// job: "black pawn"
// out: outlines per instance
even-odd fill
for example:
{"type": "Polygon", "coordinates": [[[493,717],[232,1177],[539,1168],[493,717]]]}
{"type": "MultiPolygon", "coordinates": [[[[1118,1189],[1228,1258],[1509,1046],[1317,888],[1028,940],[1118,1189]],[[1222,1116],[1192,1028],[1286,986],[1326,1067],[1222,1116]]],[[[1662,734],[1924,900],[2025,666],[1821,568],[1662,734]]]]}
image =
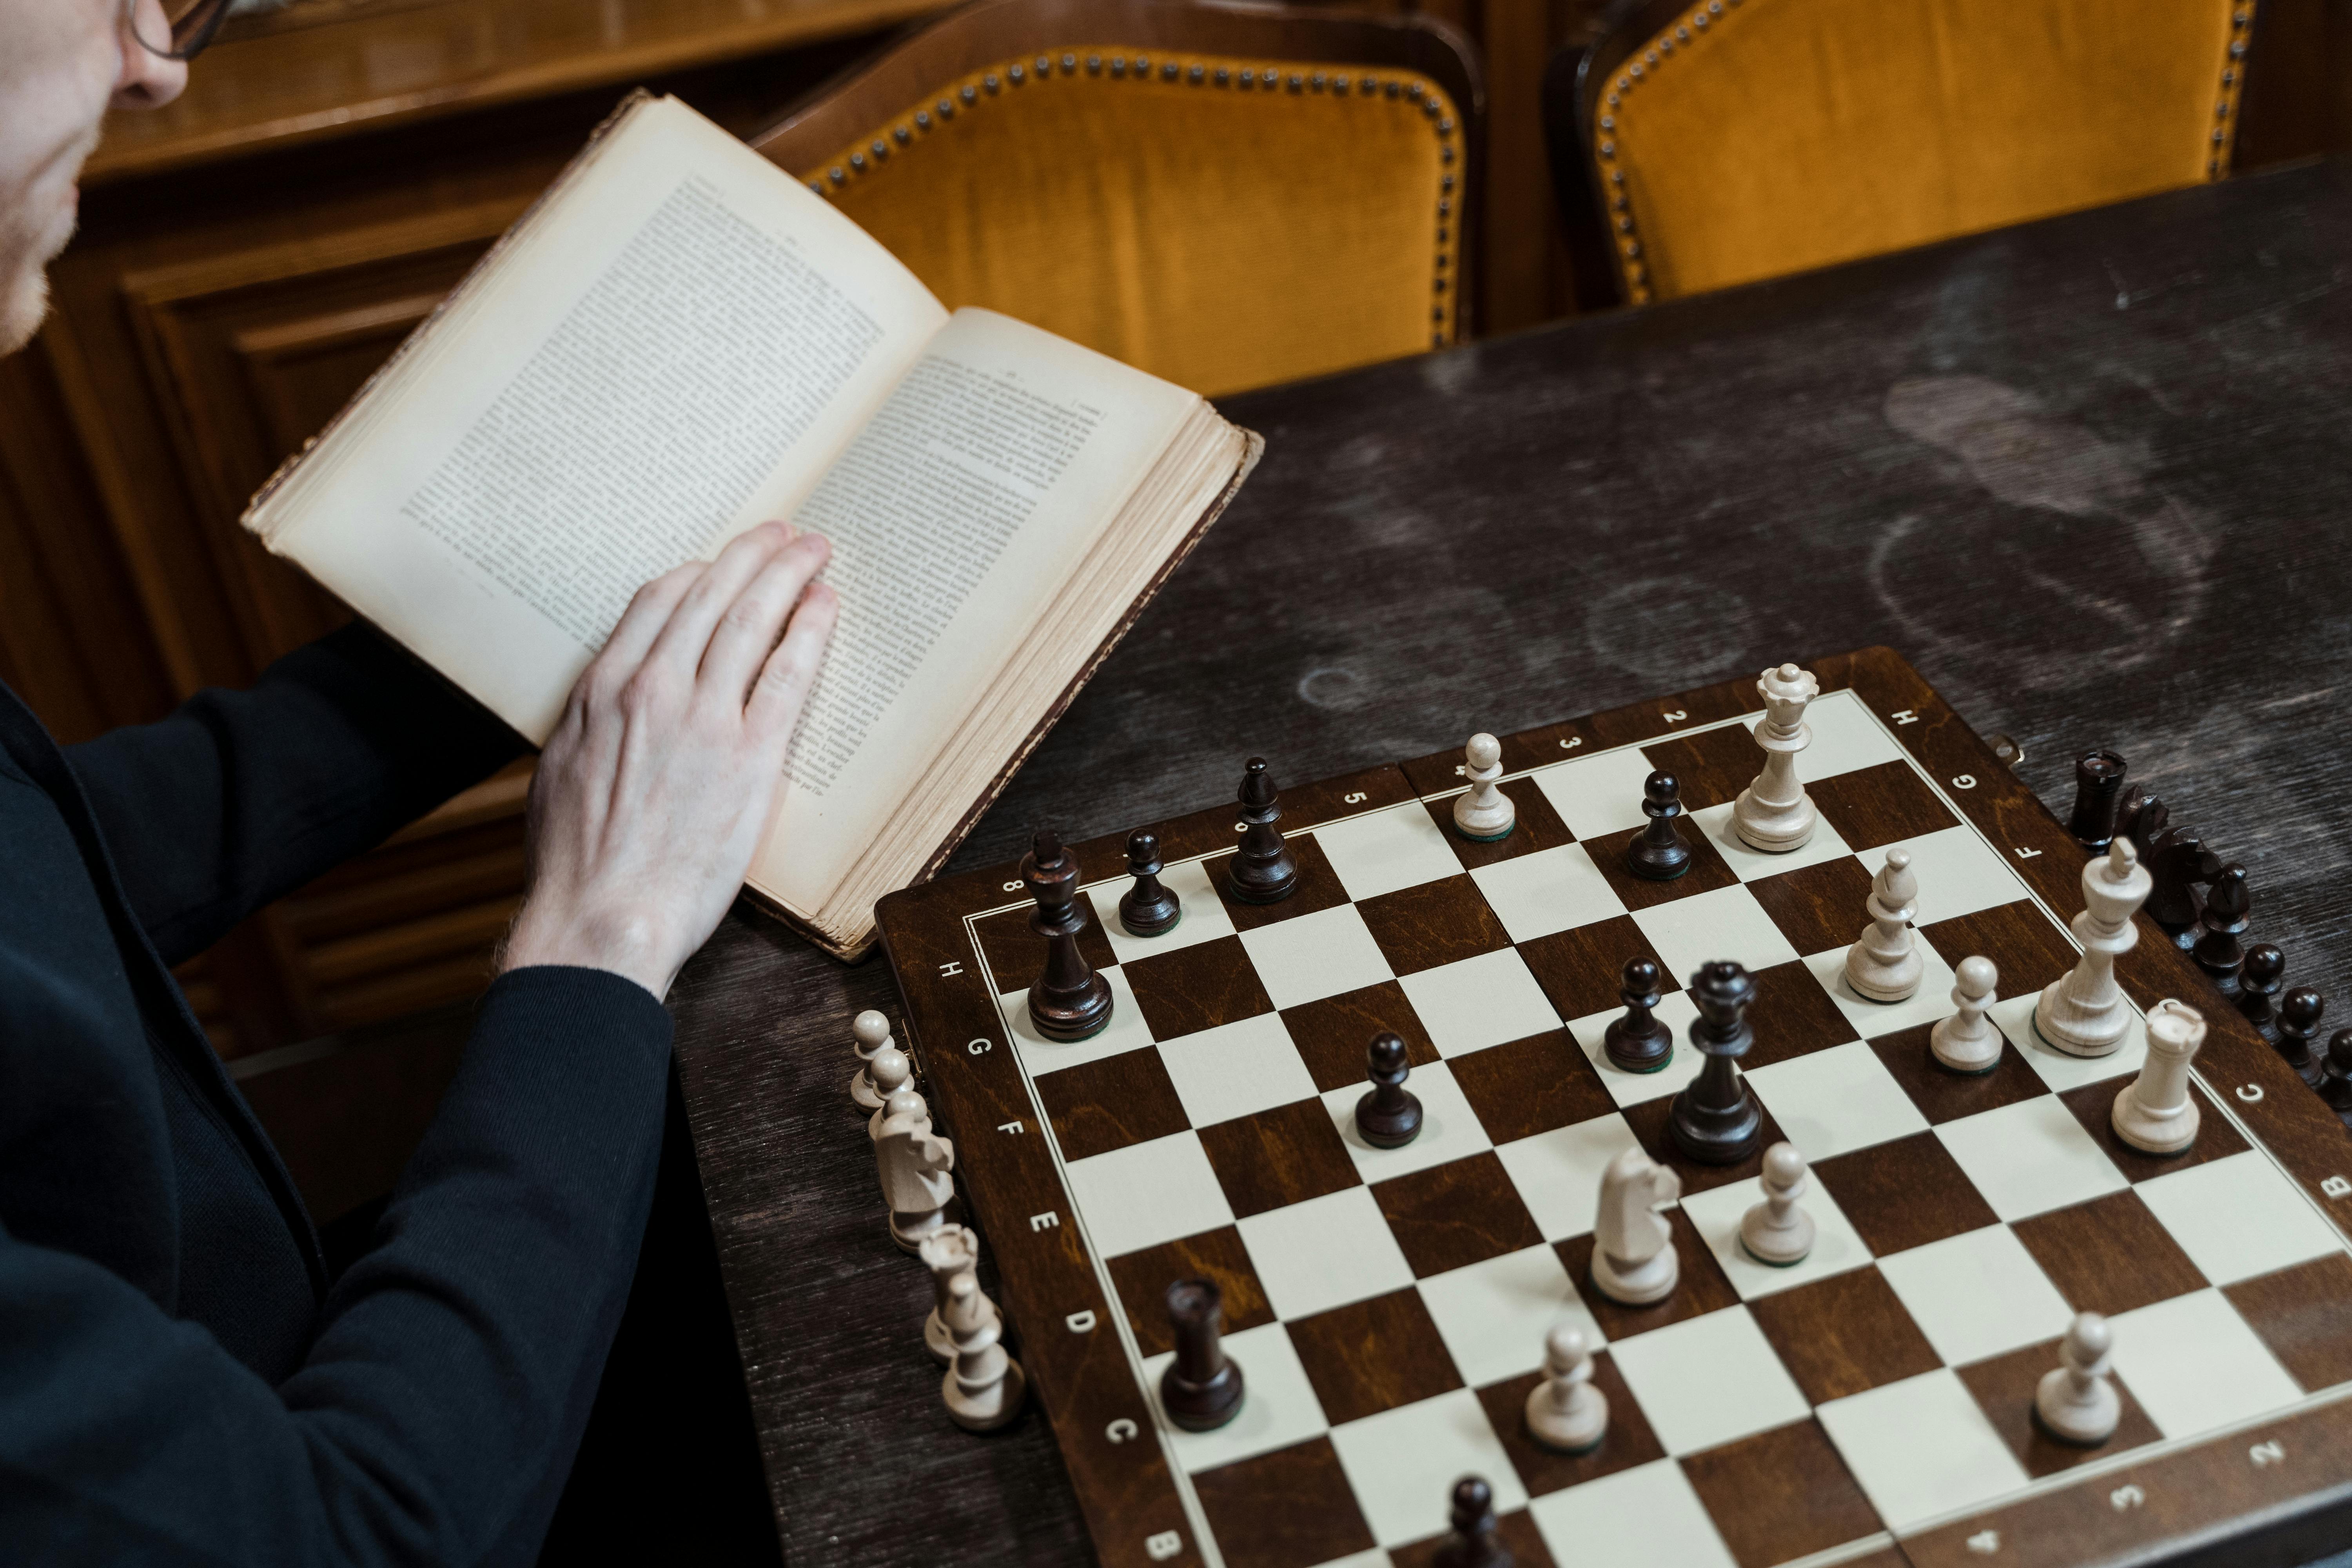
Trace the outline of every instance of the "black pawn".
{"type": "Polygon", "coordinates": [[[2352,1027],[2336,1032],[2330,1039],[2326,1054],[2322,1079],[2318,1086],[2320,1097],[2352,1127],[2352,1027]]]}
{"type": "Polygon", "coordinates": [[[1612,1021],[1604,1031],[1604,1052],[1612,1065],[1627,1072],[1650,1073],[1663,1069],[1671,1060],[1673,1050],[1672,1030],[1652,1013],[1660,1002],[1662,975],[1658,965],[1650,959],[1637,956],[1626,962],[1621,975],[1621,997],[1627,1010],[1622,1017],[1612,1021]]]}
{"type": "Polygon", "coordinates": [[[1131,834],[1127,846],[1128,868],[1135,881],[1118,905],[1120,922],[1128,933],[1139,937],[1151,937],[1165,933],[1180,922],[1182,911],[1180,899],[1162,886],[1158,877],[1162,868],[1156,835],[1145,829],[1131,834]]]}
{"type": "Polygon", "coordinates": [[[1433,1561],[1435,1568],[1513,1568],[1515,1557],[1498,1539],[1490,1483],[1476,1476],[1465,1476],[1456,1482],[1451,1495],[1450,1523],[1453,1531],[1433,1561]]]}
{"type": "Polygon", "coordinates": [[[2241,970],[2237,1006],[2266,1041],[2278,1045],[2277,1002],[2284,989],[2284,953],[2273,944],[2261,943],[2248,949],[2241,970]]]}
{"type": "Polygon", "coordinates": [[[1373,1087],[1359,1099],[1355,1110],[1356,1126],[1364,1141],[1377,1148],[1392,1149],[1410,1143],[1423,1128],[1423,1109],[1416,1096],[1403,1087],[1410,1070],[1405,1044],[1398,1035],[1384,1032],[1374,1037],[1367,1051],[1368,1076],[1373,1087]]]}
{"type": "Polygon", "coordinates": [[[2224,995],[2235,1000],[2240,991],[2240,970],[2246,957],[2242,940],[2250,926],[2251,896],[2242,865],[2231,863],[2221,867],[2206,896],[2193,951],[2196,961],[2224,995]]]}
{"type": "Polygon", "coordinates": [[[2322,994],[2308,986],[2290,990],[2280,1004],[2273,1043],[2280,1055],[2309,1086],[2318,1087],[2322,1080],[2326,1066],[2316,1044],[2326,1005],[2322,994]]]}
{"type": "Polygon", "coordinates": [[[1688,870],[1693,853],[1681,837],[1675,820],[1683,815],[1678,782],[1671,773],[1655,770],[1645,780],[1643,809],[1648,820],[1642,833],[1630,843],[1627,852],[1628,866],[1634,875],[1653,880],[1674,879],[1688,870]]]}
{"type": "Polygon", "coordinates": [[[2105,853],[2116,835],[2117,814],[2126,770],[2126,761],[2115,752],[2100,749],[2083,754],[2076,763],[2077,795],[2068,831],[2087,852],[2105,853]]]}
{"type": "Polygon", "coordinates": [[[1276,792],[1262,757],[1249,758],[1238,796],[1244,828],[1240,848],[1230,866],[1229,887],[1234,898],[1250,904],[1270,904],[1286,897],[1296,889],[1298,874],[1297,866],[1276,824],[1281,816],[1276,792]]]}
{"type": "Polygon", "coordinates": [[[1751,1047],[1754,1037],[1743,1015],[1756,994],[1754,978],[1738,963],[1719,961],[1706,963],[1693,976],[1689,988],[1700,1016],[1691,1027],[1690,1041],[1706,1058],[1698,1077],[1675,1095],[1670,1109],[1669,1128],[1675,1144],[1689,1158],[1708,1165],[1738,1164],[1755,1151],[1761,1135],[1762,1113],[1754,1093],[1734,1065],[1751,1047]]]}
{"type": "Polygon", "coordinates": [[[1040,1034],[1055,1041],[1074,1041],[1090,1037],[1108,1025],[1113,999],[1108,982],[1095,971],[1076,942],[1087,920],[1075,899],[1078,871],[1077,858],[1066,850],[1053,829],[1044,829],[1034,835],[1032,852],[1022,863],[1022,875],[1036,905],[1029,921],[1033,930],[1047,941],[1046,964],[1028,996],[1029,1016],[1040,1034]]]}
{"type": "Polygon", "coordinates": [[[1173,1424],[1188,1431],[1210,1431],[1229,1423],[1241,1408],[1244,1384],[1242,1370],[1221,1349],[1222,1292],[1213,1280],[1198,1279],[1175,1282],[1168,1288],[1165,1299],[1175,1342],[1175,1357],[1163,1373],[1160,1386],[1161,1405],[1173,1424]]]}

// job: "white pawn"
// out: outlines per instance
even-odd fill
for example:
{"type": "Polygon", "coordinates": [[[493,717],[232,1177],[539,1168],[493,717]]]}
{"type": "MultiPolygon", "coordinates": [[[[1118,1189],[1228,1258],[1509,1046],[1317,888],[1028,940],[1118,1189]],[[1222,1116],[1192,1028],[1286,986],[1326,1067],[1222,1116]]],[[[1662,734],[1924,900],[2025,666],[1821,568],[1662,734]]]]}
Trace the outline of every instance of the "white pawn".
{"type": "Polygon", "coordinates": [[[1759,1261],[1773,1267],[1790,1267],[1805,1259],[1815,1242],[1815,1221],[1797,1202],[1809,1187],[1807,1162],[1792,1143],[1783,1141],[1769,1147],[1763,1157],[1761,1180],[1765,1199],[1746,1210],[1740,1226],[1741,1246],[1759,1261]]]}
{"type": "Polygon", "coordinates": [[[1622,1151],[1605,1169],[1601,1181],[1591,1269],[1594,1285],[1611,1299],[1633,1307],[1654,1303],[1670,1295],[1679,1281],[1679,1259],[1669,1226],[1655,1210],[1680,1196],[1680,1180],[1672,1170],[1657,1165],[1638,1145],[1622,1151]]]}
{"type": "Polygon", "coordinates": [[[952,1142],[931,1132],[928,1110],[919,1093],[901,1088],[886,1101],[884,1121],[875,1143],[880,1185],[890,1214],[889,1228],[894,1241],[903,1250],[914,1254],[922,1242],[947,1225],[947,1209],[954,1199],[952,1175],[954,1154],[952,1142]]]}
{"type": "Polygon", "coordinates": [[[853,1022],[854,1051],[859,1065],[849,1084],[849,1093],[856,1105],[867,1113],[877,1112],[887,1098],[887,1092],[878,1089],[870,1072],[873,1058],[882,1048],[895,1048],[888,1019],[882,1012],[870,1009],[860,1012],[853,1022]]]}
{"type": "Polygon", "coordinates": [[[1454,814],[1455,826],[1465,837],[1479,841],[1501,840],[1512,832],[1516,820],[1516,805],[1496,785],[1502,774],[1499,742],[1491,733],[1475,733],[1465,746],[1465,775],[1473,786],[1456,800],[1454,814]]]}
{"type": "Polygon", "coordinates": [[[948,1224],[920,1244],[918,1255],[932,1273],[936,1300],[925,1321],[923,1331],[927,1350],[942,1366],[952,1363],[954,1345],[945,1321],[950,1300],[950,1286],[955,1275],[976,1268],[979,1237],[969,1226],[948,1224]]]}
{"type": "Polygon", "coordinates": [[[1818,814],[1796,771],[1795,756],[1811,743],[1811,732],[1804,721],[1805,710],[1821,690],[1816,678],[1791,662],[1763,672],[1757,685],[1768,712],[1752,735],[1767,757],[1752,784],[1736,799],[1732,823],[1739,837],[1754,848],[1769,853],[1786,853],[1801,847],[1811,838],[1818,821],[1818,814]]]}
{"type": "MultiPolygon", "coordinates": [[[[952,1343],[952,1361],[942,1379],[942,1396],[951,1419],[969,1431],[990,1431],[1004,1426],[1018,1415],[1025,1392],[1025,1377],[1020,1366],[1002,1347],[1002,1319],[997,1308],[980,1289],[972,1268],[968,1263],[948,1275],[942,1320],[952,1343]]],[[[929,1243],[923,1255],[929,1263],[929,1243]]]]}
{"type": "Polygon", "coordinates": [[[1849,986],[1859,994],[1874,1002],[1892,1003],[1908,999],[1919,987],[1925,972],[1910,923],[1916,910],[1917,885],[1908,851],[1895,847],[1886,852],[1885,863],[1874,880],[1866,905],[1872,922],[1850,948],[1843,971],[1849,986]]]}
{"type": "Polygon", "coordinates": [[[2146,1016],[2147,1058],[2139,1074],[2115,1097],[2110,1118],[2116,1135],[2136,1149],[2153,1154],[2173,1154],[2186,1150],[2196,1141],[2202,1116],[2188,1087],[2190,1064],[2205,1039],[2207,1026],[2200,1013],[2169,997],[2159,1002],[2146,1016]]]}
{"type": "MultiPolygon", "coordinates": [[[[910,1059],[892,1044],[877,1049],[866,1070],[879,1095],[877,1108],[868,1119],[869,1137],[878,1141],[887,1112],[885,1108],[890,1097],[901,1089],[910,1088],[912,1070],[910,1059]]],[[[929,1127],[927,1103],[924,1111],[924,1125],[929,1127]]]]}
{"type": "Polygon", "coordinates": [[[2152,878],[2137,862],[2137,849],[2128,837],[2118,834],[2106,855],[2086,863],[2081,881],[2087,906],[2070,923],[2074,936],[2085,952],[2074,967],[2042,991],[2034,1013],[2035,1027],[2044,1041],[2059,1050],[2080,1057],[2102,1057],[2118,1050],[2128,1031],[2131,1012],[2113,973],[2116,959],[2137,944],[2138,935],[2133,918],[2152,891],[2152,878]]]}
{"type": "Polygon", "coordinates": [[[2079,1446],[2093,1447],[2104,1442],[2115,1432],[2120,1418],[2120,1399],[2107,1378],[2113,1332],[2101,1314],[2084,1311],[2075,1315],[2061,1345],[2062,1365],[2045,1374],[2037,1386],[2033,1410],[2042,1426],[2054,1436],[2079,1446]]]}
{"type": "Polygon", "coordinates": [[[1980,955],[1966,957],[1956,971],[1956,984],[1950,995],[1958,1012],[1937,1022],[1930,1032],[1930,1047],[1935,1059],[1946,1068],[1959,1073],[1982,1074],[1997,1068],[2002,1050],[2002,1037],[1986,1014],[1994,1000],[1999,976],[1993,962],[1980,955]]]}
{"type": "Polygon", "coordinates": [[[1581,1331],[1569,1323],[1557,1324],[1547,1336],[1543,1379],[1528,1393],[1524,1410],[1528,1434],[1542,1447],[1567,1454],[1587,1453],[1599,1445],[1608,1427],[1609,1405],[1606,1394],[1592,1384],[1593,1360],[1581,1331]]]}

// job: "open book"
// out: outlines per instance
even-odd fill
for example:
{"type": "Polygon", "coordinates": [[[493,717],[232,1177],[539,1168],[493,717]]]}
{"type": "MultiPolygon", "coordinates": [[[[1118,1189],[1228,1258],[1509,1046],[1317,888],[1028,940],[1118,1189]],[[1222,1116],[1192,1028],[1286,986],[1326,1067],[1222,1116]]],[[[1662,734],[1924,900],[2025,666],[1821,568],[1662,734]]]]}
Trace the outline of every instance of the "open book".
{"type": "Polygon", "coordinates": [[[636,95],[325,430],[255,497],[246,526],[537,743],[547,738],[573,684],[641,584],[774,516],[828,535],[840,626],[790,756],[788,785],[749,878],[752,893],[840,955],[871,942],[875,899],[935,871],[1247,474],[1264,444],[1188,392],[1039,330],[982,310],[948,312],[904,267],[826,201],[676,100],[636,95]]]}

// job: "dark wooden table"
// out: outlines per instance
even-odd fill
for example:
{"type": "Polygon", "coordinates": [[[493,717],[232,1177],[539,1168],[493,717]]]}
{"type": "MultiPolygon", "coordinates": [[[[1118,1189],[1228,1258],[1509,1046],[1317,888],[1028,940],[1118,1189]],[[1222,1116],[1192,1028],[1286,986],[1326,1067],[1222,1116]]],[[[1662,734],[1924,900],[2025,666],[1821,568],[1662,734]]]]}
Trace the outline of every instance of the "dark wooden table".
{"type": "MultiPolygon", "coordinates": [[[[1811,655],[1883,642],[1900,649],[1980,732],[2016,738],[2029,784],[2063,815],[2077,751],[2111,745],[2224,856],[2249,867],[2257,933],[2286,949],[2289,981],[2336,991],[2352,971],[2352,763],[2342,741],[2352,686],[2352,164],[2335,162],[2242,179],[1713,297],[1597,319],[1232,400],[1225,411],[1269,440],[1258,474],[961,850],[959,868],[1013,858],[1040,823],[1085,838],[1226,798],[1252,752],[1297,782],[1433,752],[1480,728],[1505,732],[1811,655]]],[[[740,914],[723,927],[676,990],[681,1079],[787,1559],[792,1563],[1081,1563],[1089,1552],[1049,1431],[1034,1413],[1004,1435],[974,1439],[949,1425],[919,1334],[930,1285],[885,1236],[867,1140],[844,1101],[853,1013],[897,1003],[879,961],[844,969],[773,924],[740,914]]]]}

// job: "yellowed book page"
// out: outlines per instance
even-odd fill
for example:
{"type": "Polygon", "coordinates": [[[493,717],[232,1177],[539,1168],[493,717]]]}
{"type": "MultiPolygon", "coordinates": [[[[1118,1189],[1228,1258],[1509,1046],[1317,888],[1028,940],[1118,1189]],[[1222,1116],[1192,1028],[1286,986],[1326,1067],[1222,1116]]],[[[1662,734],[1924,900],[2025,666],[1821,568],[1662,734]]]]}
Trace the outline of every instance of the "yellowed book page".
{"type": "Polygon", "coordinates": [[[836,551],[827,576],[842,597],[841,625],[792,754],[788,786],[751,878],[765,892],[797,909],[814,911],[913,792],[951,737],[1088,556],[1200,401],[1193,394],[1009,318],[969,308],[957,312],[803,504],[797,521],[829,535],[836,551]]]}
{"type": "Polygon", "coordinates": [[[270,506],[293,509],[270,542],[535,742],[546,739],[571,688],[640,584],[688,560],[707,557],[765,517],[790,515],[946,321],[946,313],[910,272],[824,201],[677,100],[656,100],[623,124],[458,310],[443,318],[431,348],[375,390],[385,401],[327,445],[270,506]]]}

